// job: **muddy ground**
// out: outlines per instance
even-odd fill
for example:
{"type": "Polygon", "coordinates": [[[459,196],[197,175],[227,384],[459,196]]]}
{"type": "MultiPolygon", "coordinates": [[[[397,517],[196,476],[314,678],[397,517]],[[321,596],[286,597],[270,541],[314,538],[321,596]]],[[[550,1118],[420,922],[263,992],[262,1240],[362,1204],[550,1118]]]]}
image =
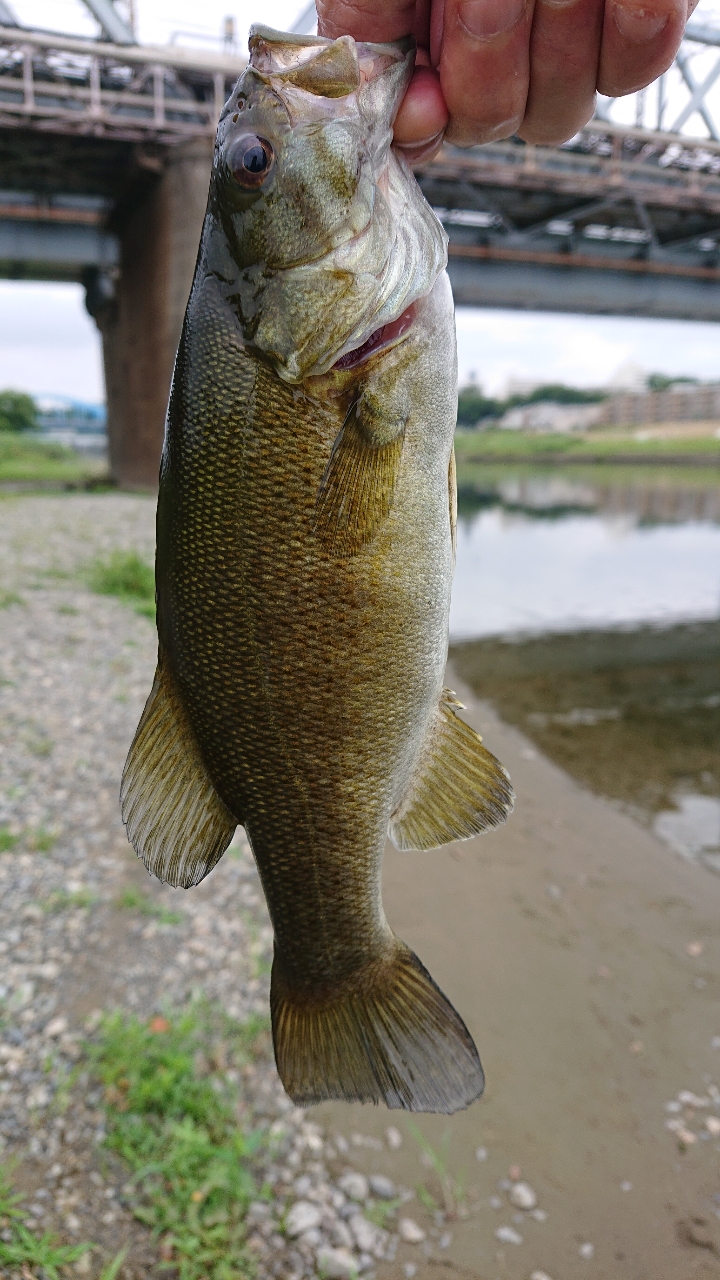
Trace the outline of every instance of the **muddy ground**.
{"type": "MultiPolygon", "coordinates": [[[[309,1114],[326,1132],[325,1165],[310,1172],[309,1195],[349,1169],[386,1176],[415,1195],[405,1208],[425,1239],[398,1241],[395,1260],[362,1263],[382,1280],[457,1274],[485,1280],[529,1280],[535,1271],[556,1280],[683,1280],[720,1276],[720,1016],[717,973],[720,954],[720,877],[678,858],[614,805],[585,791],[487,707],[469,700],[468,716],[510,770],[518,795],[517,809],[504,831],[434,853],[387,853],[384,882],[389,922],[416,950],[468,1022],[481,1050],[488,1081],[485,1099],[455,1118],[407,1117],[368,1108],[327,1105],[309,1114]]],[[[99,1241],[91,1275],[120,1243],[133,1239],[126,1277],[155,1274],[157,1251],[122,1202],[122,1171],[102,1162],[103,1113],[89,1081],[58,1128],[52,1113],[53,1072],[77,1059],[88,1014],[118,1006],[148,1015],[169,997],[180,1001],[201,990],[239,1016],[265,1006],[269,934],[253,871],[240,846],[197,892],[185,895],[153,887],[124,841],[115,803],[119,770],[152,675],[154,642],[151,625],[123,603],[90,593],[84,574],[92,558],[118,547],[152,555],[153,509],[146,498],[106,495],[7,499],[0,507],[0,562],[6,607],[0,615],[2,827],[15,843],[0,856],[0,984],[4,989],[0,1127],[6,1154],[20,1155],[19,1185],[35,1197],[39,1217],[67,1238],[99,1241]],[[138,886],[180,922],[118,907],[124,886],[138,886]]],[[[290,1252],[271,1234],[263,1266],[287,1276],[311,1273],[310,1253],[290,1252]]],[[[267,1106],[278,1108],[277,1084],[267,1067],[267,1106]]]]}

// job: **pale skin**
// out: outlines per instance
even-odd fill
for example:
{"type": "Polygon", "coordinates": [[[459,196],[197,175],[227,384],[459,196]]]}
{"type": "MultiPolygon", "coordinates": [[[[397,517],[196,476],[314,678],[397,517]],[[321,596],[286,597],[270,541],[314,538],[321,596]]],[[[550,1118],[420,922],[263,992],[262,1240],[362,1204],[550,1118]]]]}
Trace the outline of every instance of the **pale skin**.
{"type": "Polygon", "coordinates": [[[667,69],[676,54],[686,23],[699,0],[317,0],[320,34],[334,38],[348,33],[358,40],[385,42],[413,33],[419,46],[416,70],[396,120],[395,141],[413,161],[433,155],[445,139],[457,145],[468,146],[518,135],[528,143],[558,144],[572,137],[592,117],[596,92],[617,97],[645,87],[667,69]]]}

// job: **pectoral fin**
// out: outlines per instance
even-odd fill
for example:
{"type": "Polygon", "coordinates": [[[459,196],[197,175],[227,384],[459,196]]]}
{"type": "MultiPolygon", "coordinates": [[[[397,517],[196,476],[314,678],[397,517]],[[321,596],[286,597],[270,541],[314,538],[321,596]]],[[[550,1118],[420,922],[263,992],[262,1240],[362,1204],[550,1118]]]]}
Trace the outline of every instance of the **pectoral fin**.
{"type": "Polygon", "coordinates": [[[333,555],[348,556],[355,554],[372,539],[390,512],[399,473],[404,437],[403,427],[389,439],[380,441],[364,429],[357,406],[352,407],[336,440],[316,499],[314,533],[324,548],[333,555]]]}
{"type": "Polygon", "coordinates": [[[231,841],[237,822],[215,790],[182,707],[167,677],[159,667],[124,768],[121,789],[121,810],[129,839],[150,873],[172,886],[190,887],[200,882],[217,862],[231,841]]]}
{"type": "Polygon", "coordinates": [[[483,746],[480,736],[456,715],[455,708],[463,706],[447,688],[443,693],[410,789],[391,819],[389,835],[399,849],[429,849],[458,840],[468,839],[505,820],[512,808],[514,797],[508,775],[497,759],[483,746]]]}

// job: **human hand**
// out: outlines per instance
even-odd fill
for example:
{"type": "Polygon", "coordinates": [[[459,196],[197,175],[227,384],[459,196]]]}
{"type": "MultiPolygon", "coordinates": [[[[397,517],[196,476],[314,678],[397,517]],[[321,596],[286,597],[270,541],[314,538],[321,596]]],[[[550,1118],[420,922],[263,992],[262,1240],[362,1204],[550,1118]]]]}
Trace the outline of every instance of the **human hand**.
{"type": "Polygon", "coordinates": [[[433,154],[444,138],[461,147],[517,135],[530,143],[557,144],[573,136],[593,115],[596,91],[616,97],[641,89],[667,69],[675,55],[687,21],[699,0],[317,0],[319,33],[333,38],[346,33],[357,39],[383,43],[413,33],[419,46],[416,69],[395,123],[395,141],[413,161],[433,154]]]}

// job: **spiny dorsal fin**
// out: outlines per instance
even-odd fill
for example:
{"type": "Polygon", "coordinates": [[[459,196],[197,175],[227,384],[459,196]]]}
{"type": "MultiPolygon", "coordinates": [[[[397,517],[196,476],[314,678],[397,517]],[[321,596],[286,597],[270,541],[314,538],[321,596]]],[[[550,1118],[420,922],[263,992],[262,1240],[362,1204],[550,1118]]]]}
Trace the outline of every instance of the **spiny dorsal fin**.
{"type": "Polygon", "coordinates": [[[210,779],[182,707],[162,669],[158,667],[153,685],[125,764],[121,787],[121,811],[129,839],[150,873],[174,887],[189,887],[200,882],[218,861],[231,841],[237,822],[218,795],[210,779]]]}
{"type": "Polygon", "coordinates": [[[296,1105],[307,1106],[331,1099],[384,1103],[390,1108],[449,1114],[467,1107],[483,1093],[484,1077],[477,1050],[464,1022],[411,950],[396,939],[388,954],[358,974],[350,985],[313,1002],[293,988],[283,972],[280,958],[276,952],[271,975],[271,1012],[276,1062],[283,1085],[296,1105]]]}
{"type": "Polygon", "coordinates": [[[480,736],[457,716],[455,709],[463,707],[450,690],[445,689],[441,697],[437,715],[430,728],[411,787],[391,819],[389,835],[399,849],[430,849],[458,840],[468,839],[504,821],[513,807],[514,796],[507,773],[499,762],[483,745],[480,736]]]}
{"type": "Polygon", "coordinates": [[[390,513],[399,472],[404,436],[402,430],[388,442],[375,444],[359,421],[357,406],[352,407],[336,440],[316,499],[314,533],[324,548],[333,555],[346,556],[355,554],[374,537],[382,523],[390,513]]]}

